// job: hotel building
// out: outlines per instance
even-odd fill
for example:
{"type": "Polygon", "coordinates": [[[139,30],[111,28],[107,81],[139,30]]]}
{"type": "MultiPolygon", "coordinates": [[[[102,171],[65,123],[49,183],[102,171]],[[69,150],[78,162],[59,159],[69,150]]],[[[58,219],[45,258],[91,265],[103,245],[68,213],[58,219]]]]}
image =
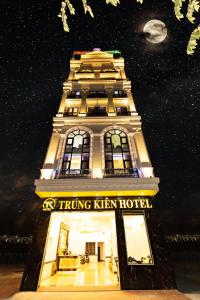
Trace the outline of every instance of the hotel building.
{"type": "Polygon", "coordinates": [[[70,62],[70,75],[63,85],[63,93],[58,112],[53,120],[53,130],[40,178],[35,181],[36,193],[41,199],[41,211],[37,220],[31,251],[21,285],[21,290],[56,291],[68,291],[138,289],[153,289],[174,288],[174,283],[172,271],[166,259],[166,255],[159,229],[156,213],[154,197],[158,191],[159,178],[155,177],[146,146],[141,127],[141,118],[137,112],[131,90],[131,83],[126,76],[124,68],[124,61],[119,51],[102,51],[98,48],[91,51],[75,51],[70,62]]]}

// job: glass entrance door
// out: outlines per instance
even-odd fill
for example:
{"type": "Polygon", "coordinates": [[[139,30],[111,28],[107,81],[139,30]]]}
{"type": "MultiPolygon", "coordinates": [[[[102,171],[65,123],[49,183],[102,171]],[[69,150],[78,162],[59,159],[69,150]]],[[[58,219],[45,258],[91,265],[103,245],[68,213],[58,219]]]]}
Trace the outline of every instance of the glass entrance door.
{"type": "Polygon", "coordinates": [[[120,290],[117,245],[115,215],[114,211],[104,211],[98,212],[53,212],[51,216],[46,243],[39,281],[38,290],[43,291],[50,291],[103,290],[120,290]]]}

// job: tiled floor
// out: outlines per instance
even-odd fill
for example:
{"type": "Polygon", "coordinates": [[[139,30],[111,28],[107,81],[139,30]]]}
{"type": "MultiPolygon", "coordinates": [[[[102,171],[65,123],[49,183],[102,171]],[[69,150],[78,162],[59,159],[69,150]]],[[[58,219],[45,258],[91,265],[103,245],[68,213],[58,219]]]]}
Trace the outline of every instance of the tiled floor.
{"type": "Polygon", "coordinates": [[[42,281],[40,285],[39,291],[58,290],[62,291],[67,289],[68,290],[83,290],[97,290],[104,289],[119,290],[119,283],[117,279],[117,274],[113,274],[107,265],[103,262],[91,262],[81,265],[77,271],[62,271],[58,272],[53,276],[47,279],[42,281]]]}

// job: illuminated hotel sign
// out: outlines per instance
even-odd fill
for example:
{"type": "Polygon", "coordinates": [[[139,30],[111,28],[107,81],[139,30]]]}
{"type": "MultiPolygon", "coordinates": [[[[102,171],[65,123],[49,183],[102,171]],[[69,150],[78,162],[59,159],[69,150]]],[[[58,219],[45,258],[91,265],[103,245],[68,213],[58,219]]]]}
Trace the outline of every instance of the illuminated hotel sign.
{"type": "Polygon", "coordinates": [[[44,200],[43,205],[43,211],[56,211],[89,210],[99,210],[122,209],[139,209],[152,208],[151,200],[147,198],[138,198],[116,199],[111,199],[107,198],[103,199],[66,199],[48,198],[44,200]]]}

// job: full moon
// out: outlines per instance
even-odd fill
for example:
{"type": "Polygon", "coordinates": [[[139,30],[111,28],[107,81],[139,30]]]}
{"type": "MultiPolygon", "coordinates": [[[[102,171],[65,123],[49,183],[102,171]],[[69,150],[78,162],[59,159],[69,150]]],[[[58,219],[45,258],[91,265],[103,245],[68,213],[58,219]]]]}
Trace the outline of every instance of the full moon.
{"type": "Polygon", "coordinates": [[[146,36],[147,41],[154,44],[161,43],[167,36],[167,29],[165,23],[162,22],[162,21],[155,19],[149,21],[144,25],[143,32],[148,34],[147,38],[146,36]]]}

